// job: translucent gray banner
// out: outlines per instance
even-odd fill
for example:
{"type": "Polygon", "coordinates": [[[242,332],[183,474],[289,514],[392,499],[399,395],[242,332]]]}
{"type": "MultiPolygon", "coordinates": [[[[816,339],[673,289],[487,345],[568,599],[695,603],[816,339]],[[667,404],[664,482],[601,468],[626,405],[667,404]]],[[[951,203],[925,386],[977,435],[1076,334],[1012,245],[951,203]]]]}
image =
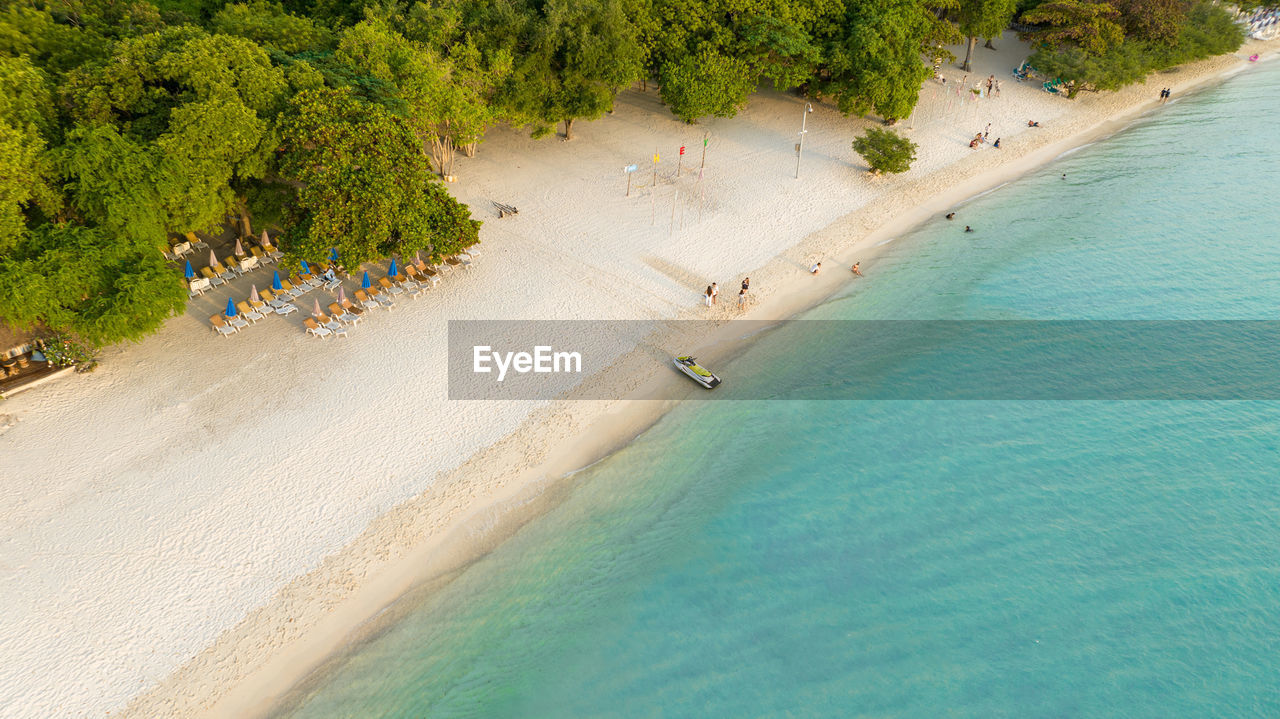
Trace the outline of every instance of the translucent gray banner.
{"type": "Polygon", "coordinates": [[[449,398],[463,400],[636,399],[835,400],[1280,400],[1280,321],[830,321],[796,320],[777,322],[736,321],[723,325],[699,321],[451,321],[449,323],[449,398]],[[678,369],[672,359],[713,338],[718,338],[698,361],[722,380],[714,390],[705,390],[678,369]]]}

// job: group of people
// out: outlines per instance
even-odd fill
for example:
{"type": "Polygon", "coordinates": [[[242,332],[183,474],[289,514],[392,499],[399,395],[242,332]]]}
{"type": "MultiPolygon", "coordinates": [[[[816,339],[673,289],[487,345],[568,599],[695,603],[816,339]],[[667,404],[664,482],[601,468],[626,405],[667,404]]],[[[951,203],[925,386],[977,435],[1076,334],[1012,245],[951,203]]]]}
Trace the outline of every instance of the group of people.
{"type": "MultiPolygon", "coordinates": [[[[718,295],[719,291],[718,284],[713,281],[706,289],[704,296],[705,305],[709,307],[718,304],[718,295]]],[[[747,277],[743,279],[738,297],[738,306],[742,307],[746,302],[750,284],[750,278],[747,277]]]]}
{"type": "MultiPolygon", "coordinates": [[[[976,134],[969,144],[970,149],[975,149],[988,141],[991,125],[989,122],[985,130],[976,134]]],[[[994,148],[999,149],[1001,146],[1001,138],[998,137],[993,144],[994,148]]]]}
{"type": "MultiPolygon", "coordinates": [[[[852,274],[862,277],[863,276],[860,270],[860,262],[855,262],[850,268],[852,274]]],[[[815,262],[809,269],[810,274],[815,275],[819,273],[821,269],[821,262],[815,262]]]]}
{"type": "Polygon", "coordinates": [[[1171,95],[1171,88],[1165,88],[1160,91],[1160,102],[1163,103],[1169,99],[1171,95]]]}

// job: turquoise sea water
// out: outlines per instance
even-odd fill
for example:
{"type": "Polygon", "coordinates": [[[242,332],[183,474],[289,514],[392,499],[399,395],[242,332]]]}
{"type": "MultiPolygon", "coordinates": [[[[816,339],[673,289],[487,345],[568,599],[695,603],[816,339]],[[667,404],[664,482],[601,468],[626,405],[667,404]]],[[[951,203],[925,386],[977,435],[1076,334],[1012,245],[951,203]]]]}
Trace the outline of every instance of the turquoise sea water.
{"type": "MultiPolygon", "coordinates": [[[[1280,716],[1280,402],[745,401],[685,403],[626,449],[576,476],[573,494],[439,591],[405,600],[402,618],[311,682],[278,713],[285,717],[1090,717],[1280,716]]],[[[1035,174],[964,205],[956,223],[937,222],[894,242],[851,289],[809,313],[811,318],[1077,319],[1275,319],[1280,311],[1280,66],[1256,67],[1216,88],[1169,105],[1115,137],[1078,151],[1035,174]]],[[[801,372],[793,336],[785,349],[765,339],[720,371],[726,377],[801,372]]]]}

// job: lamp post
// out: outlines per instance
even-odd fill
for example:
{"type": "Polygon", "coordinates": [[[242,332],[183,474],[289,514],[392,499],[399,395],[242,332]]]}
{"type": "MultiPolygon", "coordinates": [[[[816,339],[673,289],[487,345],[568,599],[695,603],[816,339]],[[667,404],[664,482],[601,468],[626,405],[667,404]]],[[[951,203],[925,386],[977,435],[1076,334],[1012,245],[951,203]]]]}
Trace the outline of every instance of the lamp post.
{"type": "Polygon", "coordinates": [[[799,178],[800,163],[803,146],[804,137],[807,132],[806,127],[807,119],[807,115],[813,111],[811,103],[806,102],[804,112],[802,116],[802,127],[799,134],[800,140],[796,147],[797,161],[795,178],[799,178]]]}

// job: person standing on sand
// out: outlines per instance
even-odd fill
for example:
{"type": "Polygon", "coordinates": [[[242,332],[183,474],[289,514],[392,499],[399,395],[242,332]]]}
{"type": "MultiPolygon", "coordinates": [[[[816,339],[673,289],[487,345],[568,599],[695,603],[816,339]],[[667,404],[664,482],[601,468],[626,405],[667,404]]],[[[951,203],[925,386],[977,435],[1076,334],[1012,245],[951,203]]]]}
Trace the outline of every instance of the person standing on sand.
{"type": "Polygon", "coordinates": [[[711,286],[711,301],[713,305],[717,304],[718,290],[718,283],[713,282],[711,286]]]}
{"type": "Polygon", "coordinates": [[[859,277],[863,276],[860,270],[860,262],[855,262],[851,268],[851,272],[859,277]]]}
{"type": "Polygon", "coordinates": [[[744,305],[747,291],[745,287],[740,290],[738,297],[738,307],[740,308],[744,305]]]}
{"type": "Polygon", "coordinates": [[[712,288],[709,284],[705,290],[704,297],[704,302],[707,307],[711,307],[712,303],[712,288]]]}
{"type": "Polygon", "coordinates": [[[744,293],[749,290],[750,277],[745,277],[741,285],[741,288],[744,293]]]}
{"type": "Polygon", "coordinates": [[[811,274],[815,275],[819,273],[821,266],[821,262],[816,262],[809,270],[811,274]]]}

